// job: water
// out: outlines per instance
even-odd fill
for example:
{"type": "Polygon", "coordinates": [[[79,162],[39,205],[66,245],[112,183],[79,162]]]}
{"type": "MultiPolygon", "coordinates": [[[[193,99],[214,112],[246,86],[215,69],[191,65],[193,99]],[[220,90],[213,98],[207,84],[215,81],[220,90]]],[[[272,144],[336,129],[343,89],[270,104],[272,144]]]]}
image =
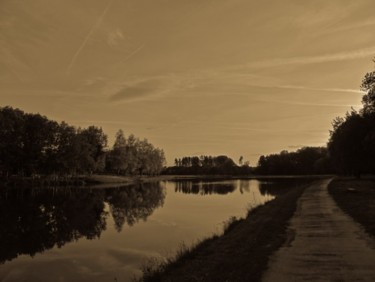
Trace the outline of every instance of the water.
{"type": "Polygon", "coordinates": [[[0,198],[0,281],[131,281],[133,277],[140,276],[140,266],[147,258],[154,257],[161,258],[173,255],[183,241],[188,246],[200,239],[222,232],[224,222],[233,216],[244,217],[248,210],[274,198],[274,195],[283,190],[283,186],[291,187],[289,183],[263,182],[255,180],[231,180],[229,181],[169,181],[114,188],[15,189],[1,190],[0,198]]]}

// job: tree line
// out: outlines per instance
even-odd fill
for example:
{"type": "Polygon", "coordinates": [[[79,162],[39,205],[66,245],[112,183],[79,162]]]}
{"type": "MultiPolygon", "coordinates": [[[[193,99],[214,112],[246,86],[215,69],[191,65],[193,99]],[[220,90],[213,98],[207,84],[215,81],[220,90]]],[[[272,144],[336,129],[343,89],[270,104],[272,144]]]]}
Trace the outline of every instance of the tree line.
{"type": "Polygon", "coordinates": [[[242,156],[240,159],[240,165],[237,165],[232,159],[225,155],[213,156],[209,156],[203,155],[199,157],[197,156],[187,156],[180,158],[175,158],[175,165],[167,168],[163,170],[163,174],[186,175],[198,174],[203,175],[243,175],[251,173],[251,168],[247,161],[242,165],[242,156]]]}
{"type": "Polygon", "coordinates": [[[100,127],[94,126],[83,128],[71,126],[64,122],[59,123],[39,114],[26,113],[8,106],[0,108],[0,176],[5,177],[13,175],[23,176],[44,175],[74,176],[80,174],[90,174],[96,172],[114,172],[120,174],[134,175],[141,174],[158,174],[165,163],[164,152],[151,144],[146,140],[141,140],[132,135],[126,138],[121,130],[116,134],[116,141],[112,149],[107,148],[107,136],[100,127]]]}
{"type": "Polygon", "coordinates": [[[259,157],[258,166],[254,169],[254,173],[262,175],[297,175],[320,174],[330,174],[335,172],[328,154],[327,148],[323,147],[304,147],[294,152],[282,151],[278,154],[272,154],[259,157]]]}

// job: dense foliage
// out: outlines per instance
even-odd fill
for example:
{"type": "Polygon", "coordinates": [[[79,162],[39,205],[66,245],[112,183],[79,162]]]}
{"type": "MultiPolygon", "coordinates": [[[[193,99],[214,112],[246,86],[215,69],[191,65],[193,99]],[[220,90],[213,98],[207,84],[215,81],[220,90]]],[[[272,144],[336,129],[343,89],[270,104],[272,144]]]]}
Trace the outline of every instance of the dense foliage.
{"type": "Polygon", "coordinates": [[[31,114],[9,107],[0,108],[0,172],[4,175],[9,175],[14,174],[28,176],[36,174],[72,174],[92,172],[104,169],[104,149],[107,145],[107,138],[101,128],[93,126],[83,129],[70,126],[64,122],[59,123],[50,120],[39,114],[31,114]]]}
{"type": "Polygon", "coordinates": [[[333,169],[329,159],[327,149],[323,147],[305,147],[293,152],[283,151],[278,154],[273,154],[259,157],[258,166],[256,169],[256,174],[267,175],[297,175],[320,174],[326,174],[333,173],[333,169]]]}
{"type": "Polygon", "coordinates": [[[169,167],[162,172],[165,174],[185,175],[192,174],[217,175],[243,175],[251,173],[251,169],[247,163],[243,165],[239,166],[230,158],[224,155],[218,156],[189,156],[177,159],[175,159],[175,166],[169,167]]]}
{"type": "Polygon", "coordinates": [[[156,175],[160,173],[165,164],[165,158],[163,150],[155,147],[145,139],[141,140],[131,134],[128,138],[125,138],[123,131],[119,130],[116,135],[115,143],[112,150],[107,154],[107,170],[114,173],[126,175],[144,175],[142,174],[151,175],[156,175]]]}
{"type": "Polygon", "coordinates": [[[344,118],[338,117],[332,122],[333,129],[330,133],[330,138],[328,144],[329,152],[335,165],[340,173],[354,175],[358,177],[364,173],[375,173],[375,71],[366,74],[361,87],[367,93],[362,97],[363,108],[358,112],[352,109],[344,118]]]}
{"type": "Polygon", "coordinates": [[[0,176],[7,177],[11,175],[27,176],[44,175],[52,175],[69,176],[97,172],[114,171],[118,173],[133,175],[138,174],[156,174],[160,172],[165,162],[163,150],[156,149],[146,140],[141,141],[132,135],[126,140],[121,131],[117,136],[116,141],[112,150],[107,150],[107,138],[102,129],[95,126],[90,126],[86,128],[78,128],[71,126],[64,122],[59,123],[50,120],[39,114],[32,114],[8,107],[2,107],[0,111],[0,176]]]}

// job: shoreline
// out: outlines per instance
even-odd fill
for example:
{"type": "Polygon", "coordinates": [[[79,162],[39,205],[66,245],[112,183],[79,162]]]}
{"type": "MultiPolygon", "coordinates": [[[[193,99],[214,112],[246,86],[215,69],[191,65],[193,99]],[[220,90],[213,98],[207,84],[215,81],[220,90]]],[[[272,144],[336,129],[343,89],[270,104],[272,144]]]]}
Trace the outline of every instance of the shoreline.
{"type": "Polygon", "coordinates": [[[40,177],[11,177],[7,179],[2,179],[1,187],[15,187],[19,186],[46,187],[64,187],[68,186],[81,187],[99,188],[123,186],[131,185],[141,183],[146,183],[160,181],[192,180],[210,181],[213,180],[261,180],[284,179],[323,179],[328,177],[332,177],[332,175],[169,175],[147,176],[122,176],[106,174],[94,174],[92,175],[81,175],[73,177],[54,177],[50,176],[40,177]]]}
{"type": "Polygon", "coordinates": [[[320,182],[320,180],[312,180],[298,185],[263,205],[249,211],[245,219],[239,219],[231,222],[225,229],[223,234],[205,238],[196,245],[178,250],[176,256],[162,261],[151,260],[143,266],[143,276],[137,281],[199,281],[219,281],[260,281],[264,272],[267,268],[270,256],[286,242],[291,239],[287,227],[297,208],[298,200],[306,188],[320,182]]]}

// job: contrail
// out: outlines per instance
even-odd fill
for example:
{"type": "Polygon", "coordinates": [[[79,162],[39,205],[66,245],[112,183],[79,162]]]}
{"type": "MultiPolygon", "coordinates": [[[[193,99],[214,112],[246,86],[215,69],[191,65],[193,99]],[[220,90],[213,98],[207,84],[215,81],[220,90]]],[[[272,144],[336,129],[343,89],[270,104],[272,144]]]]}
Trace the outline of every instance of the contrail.
{"type": "Polygon", "coordinates": [[[143,44],[141,45],[126,57],[123,62],[127,61],[128,60],[140,51],[145,45],[146,44],[143,44]]]}
{"type": "Polygon", "coordinates": [[[91,29],[74,55],[66,71],[66,74],[69,75],[71,69],[74,65],[80,53],[83,49],[94,32],[101,24],[107,12],[112,4],[113,0],[109,0],[109,1],[103,12],[91,29]]]}

